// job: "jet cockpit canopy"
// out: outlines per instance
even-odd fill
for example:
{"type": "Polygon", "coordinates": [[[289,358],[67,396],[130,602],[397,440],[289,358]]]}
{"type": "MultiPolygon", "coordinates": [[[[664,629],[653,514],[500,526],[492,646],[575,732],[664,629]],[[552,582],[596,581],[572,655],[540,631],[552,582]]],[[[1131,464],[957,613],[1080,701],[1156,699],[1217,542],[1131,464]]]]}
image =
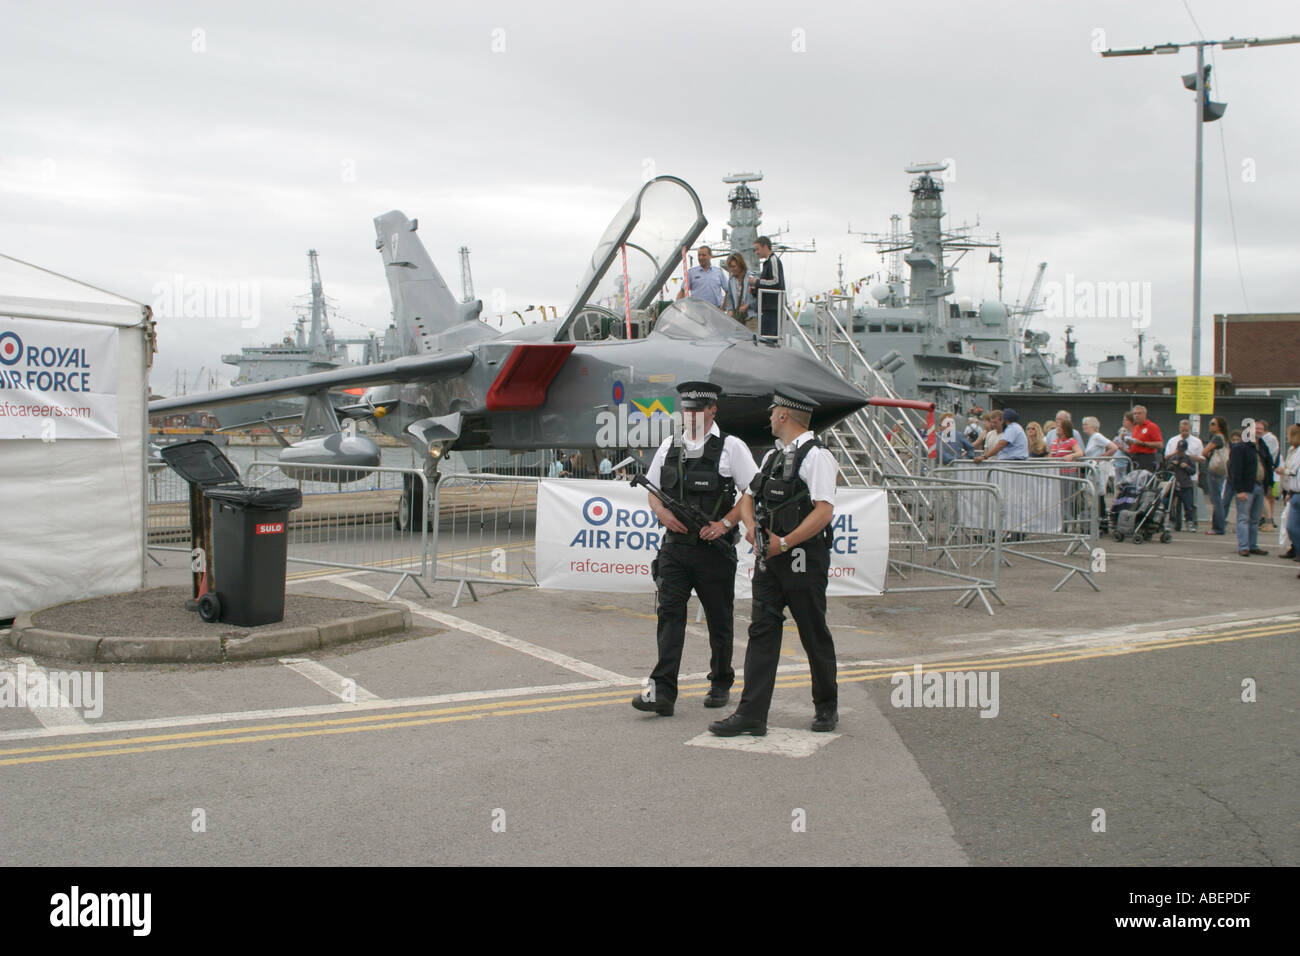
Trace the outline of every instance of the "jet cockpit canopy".
{"type": "Polygon", "coordinates": [[[677,177],[659,176],[646,183],[620,208],[594,249],[554,341],[572,341],[580,330],[574,326],[591,326],[594,315],[622,321],[626,311],[621,246],[627,247],[627,278],[633,312],[649,309],[674,271],[680,267],[683,254],[708,226],[698,197],[690,185],[677,177]]]}

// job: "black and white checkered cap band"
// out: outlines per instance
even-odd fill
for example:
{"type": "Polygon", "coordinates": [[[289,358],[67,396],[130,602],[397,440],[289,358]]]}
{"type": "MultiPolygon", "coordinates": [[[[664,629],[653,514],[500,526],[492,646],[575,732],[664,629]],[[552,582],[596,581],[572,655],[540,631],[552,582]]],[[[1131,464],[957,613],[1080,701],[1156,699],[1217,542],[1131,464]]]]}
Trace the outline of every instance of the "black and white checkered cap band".
{"type": "Polygon", "coordinates": [[[810,404],[785,397],[781,395],[774,395],[772,404],[776,406],[786,407],[803,412],[812,413],[814,406],[810,404]]]}
{"type": "Polygon", "coordinates": [[[719,392],[696,390],[680,392],[681,398],[685,400],[708,401],[716,403],[719,397],[719,392]]]}

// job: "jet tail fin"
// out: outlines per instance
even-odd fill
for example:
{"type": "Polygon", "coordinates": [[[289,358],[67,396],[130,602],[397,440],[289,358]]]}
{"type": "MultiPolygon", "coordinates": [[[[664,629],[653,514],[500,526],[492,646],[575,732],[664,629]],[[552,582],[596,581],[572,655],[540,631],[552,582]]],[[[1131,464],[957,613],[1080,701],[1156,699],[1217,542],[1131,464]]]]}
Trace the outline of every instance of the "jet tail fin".
{"type": "Polygon", "coordinates": [[[427,354],[437,350],[436,336],[442,332],[478,318],[482,305],[481,301],[460,303],[449,289],[417,235],[418,221],[408,219],[402,212],[394,210],[375,218],[376,247],[381,253],[393,303],[394,317],[405,356],[427,354]]]}

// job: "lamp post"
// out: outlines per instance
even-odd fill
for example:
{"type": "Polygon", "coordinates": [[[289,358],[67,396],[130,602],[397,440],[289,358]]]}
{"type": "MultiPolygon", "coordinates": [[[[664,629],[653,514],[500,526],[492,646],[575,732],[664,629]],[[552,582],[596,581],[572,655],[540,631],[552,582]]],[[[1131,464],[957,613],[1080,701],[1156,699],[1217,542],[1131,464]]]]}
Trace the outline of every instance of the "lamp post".
{"type": "Polygon", "coordinates": [[[1191,354],[1191,375],[1200,375],[1201,357],[1201,308],[1202,186],[1203,172],[1202,153],[1203,123],[1220,119],[1226,110],[1226,104],[1211,102],[1208,97],[1209,68],[1204,64],[1204,51],[1206,47],[1218,46],[1226,50],[1248,47],[1300,43],[1300,34],[1283,37],[1261,39],[1232,38],[1222,41],[1203,40],[1186,43],[1167,43],[1149,47],[1101,51],[1102,57],[1173,54],[1186,47],[1195,47],[1197,54],[1196,73],[1182,76],[1184,86],[1196,92],[1196,133],[1195,164],[1193,302],[1191,354]]]}

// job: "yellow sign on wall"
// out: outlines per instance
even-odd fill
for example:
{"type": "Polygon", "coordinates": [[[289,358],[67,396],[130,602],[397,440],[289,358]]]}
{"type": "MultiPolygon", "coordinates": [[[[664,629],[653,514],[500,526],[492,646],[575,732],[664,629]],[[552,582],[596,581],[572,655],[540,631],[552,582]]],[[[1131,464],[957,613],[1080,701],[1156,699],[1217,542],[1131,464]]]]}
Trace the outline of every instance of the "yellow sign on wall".
{"type": "Polygon", "coordinates": [[[1214,376],[1178,376],[1176,391],[1176,414],[1212,414],[1214,410],[1214,376]]]}

